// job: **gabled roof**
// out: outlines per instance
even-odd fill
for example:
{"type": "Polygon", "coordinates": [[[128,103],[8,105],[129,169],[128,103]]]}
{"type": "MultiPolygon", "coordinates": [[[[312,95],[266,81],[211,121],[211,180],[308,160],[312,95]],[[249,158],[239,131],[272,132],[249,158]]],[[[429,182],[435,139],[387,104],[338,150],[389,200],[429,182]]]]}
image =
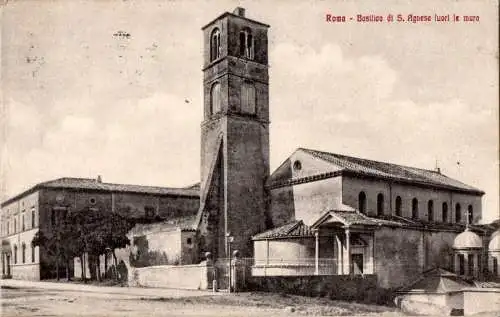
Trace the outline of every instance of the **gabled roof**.
{"type": "Polygon", "coordinates": [[[284,238],[307,237],[315,237],[310,227],[304,224],[300,219],[299,221],[294,221],[279,227],[269,230],[263,232],[253,236],[252,240],[262,240],[280,238],[284,238]]]}
{"type": "Polygon", "coordinates": [[[40,183],[21,193],[3,202],[2,205],[3,206],[21,197],[40,189],[48,188],[59,189],[84,190],[94,191],[119,192],[158,195],[192,197],[194,198],[199,197],[199,191],[196,187],[186,188],[174,188],[125,184],[104,183],[100,182],[95,179],[83,178],[72,178],[66,177],[40,183]]]}
{"type": "Polygon", "coordinates": [[[469,288],[474,286],[474,284],[468,282],[453,273],[441,268],[435,268],[422,273],[422,274],[419,278],[400,289],[397,293],[410,293],[415,292],[422,293],[445,293],[459,291],[465,288],[469,288]]]}
{"type": "MultiPolygon", "coordinates": [[[[356,177],[369,177],[390,180],[396,182],[435,187],[453,190],[470,193],[478,195],[484,195],[483,191],[448,177],[436,171],[371,160],[309,149],[299,148],[296,152],[300,151],[313,157],[329,163],[339,171],[334,173],[324,170],[325,174],[333,174],[329,177],[340,175],[350,175],[356,177]]],[[[283,167],[287,165],[286,161],[271,175],[269,184],[282,183],[284,174],[283,167]]]]}
{"type": "Polygon", "coordinates": [[[364,226],[376,226],[379,224],[372,218],[370,218],[360,213],[353,211],[343,211],[333,210],[327,212],[322,216],[313,224],[310,226],[313,228],[317,228],[321,225],[328,223],[339,223],[345,226],[359,225],[364,226]]]}

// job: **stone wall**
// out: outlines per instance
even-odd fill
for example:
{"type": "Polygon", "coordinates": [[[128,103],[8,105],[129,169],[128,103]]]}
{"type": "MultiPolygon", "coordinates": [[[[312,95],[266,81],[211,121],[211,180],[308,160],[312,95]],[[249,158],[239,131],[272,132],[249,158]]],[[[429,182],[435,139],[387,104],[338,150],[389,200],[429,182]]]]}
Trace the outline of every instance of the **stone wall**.
{"type": "Polygon", "coordinates": [[[379,286],[386,288],[391,288],[403,285],[410,280],[414,280],[424,271],[437,267],[441,267],[446,269],[450,269],[452,264],[452,248],[453,241],[458,233],[452,232],[438,232],[409,229],[383,227],[375,231],[375,271],[378,276],[379,286]]]}

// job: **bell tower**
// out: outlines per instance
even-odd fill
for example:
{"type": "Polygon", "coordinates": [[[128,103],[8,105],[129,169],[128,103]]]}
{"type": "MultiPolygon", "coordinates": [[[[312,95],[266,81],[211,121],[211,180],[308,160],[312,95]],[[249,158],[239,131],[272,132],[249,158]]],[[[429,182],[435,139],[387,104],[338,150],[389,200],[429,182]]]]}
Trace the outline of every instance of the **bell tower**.
{"type": "Polygon", "coordinates": [[[245,9],[237,7],[233,13],[226,12],[203,27],[204,49],[203,81],[204,99],[204,119],[201,125],[201,157],[200,232],[203,237],[202,250],[212,252],[215,257],[227,257],[228,235],[232,236],[231,250],[240,250],[242,256],[252,256],[252,247],[251,236],[264,230],[267,199],[264,185],[269,173],[269,109],[268,44],[267,31],[270,26],[245,17],[245,9]]]}

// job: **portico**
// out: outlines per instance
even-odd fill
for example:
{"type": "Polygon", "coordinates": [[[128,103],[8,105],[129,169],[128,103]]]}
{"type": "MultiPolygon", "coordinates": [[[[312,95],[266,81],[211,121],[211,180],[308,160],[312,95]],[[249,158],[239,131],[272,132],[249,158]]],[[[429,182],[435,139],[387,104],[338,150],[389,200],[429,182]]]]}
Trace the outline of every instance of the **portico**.
{"type": "Polygon", "coordinates": [[[365,217],[354,212],[331,211],[326,213],[310,226],[305,225],[302,221],[297,221],[254,236],[255,262],[252,270],[253,276],[271,276],[294,275],[298,276],[321,275],[355,275],[374,274],[374,237],[375,223],[365,217]]]}

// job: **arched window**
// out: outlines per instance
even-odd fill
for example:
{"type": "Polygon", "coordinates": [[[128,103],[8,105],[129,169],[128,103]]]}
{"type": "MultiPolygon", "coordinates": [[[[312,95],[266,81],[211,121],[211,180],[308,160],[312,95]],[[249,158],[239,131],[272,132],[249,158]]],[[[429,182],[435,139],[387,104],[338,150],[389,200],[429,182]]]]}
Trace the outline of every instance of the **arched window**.
{"type": "Polygon", "coordinates": [[[242,113],[251,114],[255,114],[256,110],[256,96],[255,87],[253,84],[249,83],[243,83],[241,87],[241,111],[242,113]]]}
{"type": "Polygon", "coordinates": [[[18,251],[17,253],[18,250],[17,245],[14,245],[13,249],[14,251],[14,264],[17,264],[17,255],[18,251]]]}
{"type": "Polygon", "coordinates": [[[400,196],[398,196],[396,197],[395,206],[395,212],[396,216],[402,216],[402,200],[400,196]]]}
{"type": "Polygon", "coordinates": [[[26,261],[26,246],[24,242],[22,245],[22,263],[25,263],[26,261]]]}
{"type": "Polygon", "coordinates": [[[220,57],[221,53],[220,33],[219,28],[218,30],[217,28],[212,31],[210,41],[210,61],[213,61],[220,57]]]}
{"type": "Polygon", "coordinates": [[[434,211],[433,200],[429,200],[428,203],[428,221],[430,222],[434,221],[434,211]]]}
{"type": "Polygon", "coordinates": [[[220,112],[221,110],[221,87],[220,83],[214,83],[211,89],[210,96],[211,96],[210,101],[210,114],[214,114],[220,112]]]}
{"type": "Polygon", "coordinates": [[[358,208],[361,213],[366,214],[366,195],[363,191],[359,193],[358,200],[358,208]]]}
{"type": "Polygon", "coordinates": [[[473,207],[474,206],[470,205],[468,207],[467,218],[468,216],[467,220],[468,218],[468,223],[471,224],[473,223],[473,207]]]}
{"type": "Polygon", "coordinates": [[[249,59],[253,60],[254,58],[254,42],[252,34],[250,29],[249,28],[245,28],[244,30],[240,32],[240,56],[249,59]]]}
{"type": "Polygon", "coordinates": [[[458,202],[455,207],[455,221],[456,223],[460,223],[461,221],[461,206],[458,202]]]}
{"type": "Polygon", "coordinates": [[[379,193],[377,196],[377,214],[378,216],[382,216],[384,213],[384,198],[383,194],[379,193]]]}
{"type": "Polygon", "coordinates": [[[415,198],[413,198],[412,203],[412,219],[418,219],[418,200],[415,198]]]}
{"type": "Polygon", "coordinates": [[[442,222],[447,222],[448,220],[448,206],[446,202],[443,202],[442,205],[442,222]]]}

